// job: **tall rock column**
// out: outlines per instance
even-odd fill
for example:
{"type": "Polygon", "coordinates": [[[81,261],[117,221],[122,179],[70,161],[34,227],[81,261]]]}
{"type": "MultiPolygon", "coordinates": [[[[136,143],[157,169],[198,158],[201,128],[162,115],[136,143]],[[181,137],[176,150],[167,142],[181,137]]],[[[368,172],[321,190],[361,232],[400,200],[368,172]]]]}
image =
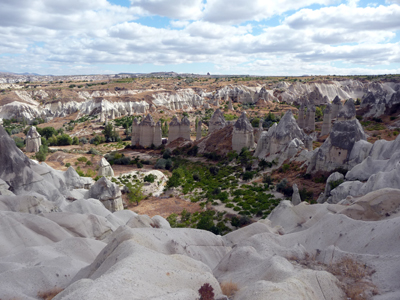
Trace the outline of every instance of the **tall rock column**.
{"type": "Polygon", "coordinates": [[[230,99],[229,98],[228,106],[228,110],[229,110],[233,111],[234,109],[232,104],[232,100],[230,99]]]}
{"type": "Polygon", "coordinates": [[[314,105],[309,105],[307,108],[307,115],[306,120],[307,118],[307,124],[306,129],[310,131],[315,131],[315,113],[316,109],[314,105]]]}
{"type": "Polygon", "coordinates": [[[330,133],[331,127],[331,104],[328,104],[325,109],[324,111],[323,122],[321,132],[321,136],[327,135],[330,133]]]}
{"type": "Polygon", "coordinates": [[[180,123],[177,117],[175,115],[169,124],[168,141],[168,143],[170,143],[175,140],[179,138],[180,134],[180,123]]]}
{"type": "Polygon", "coordinates": [[[214,113],[209,122],[209,133],[212,133],[223,128],[227,125],[227,122],[225,121],[223,113],[219,110],[221,109],[217,109],[214,113]]]}
{"type": "Polygon", "coordinates": [[[158,147],[159,146],[162,144],[162,136],[161,121],[158,121],[155,126],[154,129],[153,142],[154,146],[158,147]]]}
{"type": "Polygon", "coordinates": [[[38,152],[41,145],[41,135],[37,132],[36,127],[32,126],[27,134],[26,139],[26,152],[38,152]]]}
{"type": "Polygon", "coordinates": [[[332,117],[330,118],[334,119],[336,118],[338,113],[341,109],[342,108],[342,104],[340,99],[337,95],[332,102],[332,109],[331,111],[332,117]]]}
{"type": "Polygon", "coordinates": [[[301,104],[298,112],[298,118],[297,122],[299,127],[302,129],[305,127],[305,123],[304,116],[305,108],[304,104],[301,104]]]}
{"type": "Polygon", "coordinates": [[[255,141],[258,142],[259,138],[260,139],[263,129],[263,121],[261,118],[259,121],[259,124],[257,132],[255,141]]]}
{"type": "Polygon", "coordinates": [[[201,131],[202,122],[200,119],[197,124],[196,140],[198,141],[199,140],[202,138],[202,129],[201,131]]]}
{"type": "Polygon", "coordinates": [[[134,146],[139,143],[140,135],[140,129],[139,124],[137,118],[134,118],[133,122],[132,123],[131,140],[131,145],[134,146]]]}
{"type": "Polygon", "coordinates": [[[232,140],[232,149],[237,152],[240,153],[243,147],[252,148],[254,147],[254,130],[246,115],[246,112],[243,112],[239,119],[236,122],[233,129],[232,140]]]}
{"type": "Polygon", "coordinates": [[[191,132],[190,127],[190,123],[189,119],[186,116],[181,119],[180,130],[180,131],[179,135],[185,139],[190,141],[190,134],[191,132]]]}

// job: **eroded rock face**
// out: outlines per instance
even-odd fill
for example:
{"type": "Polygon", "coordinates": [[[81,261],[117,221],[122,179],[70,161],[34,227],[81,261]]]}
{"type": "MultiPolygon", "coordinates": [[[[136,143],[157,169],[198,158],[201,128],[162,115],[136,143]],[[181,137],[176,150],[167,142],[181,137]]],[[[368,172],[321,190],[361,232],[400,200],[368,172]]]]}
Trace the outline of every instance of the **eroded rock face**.
{"type": "Polygon", "coordinates": [[[214,112],[214,113],[209,122],[209,127],[208,132],[209,134],[214,132],[223,128],[227,125],[227,122],[225,121],[223,113],[218,109],[214,112]]]}
{"type": "Polygon", "coordinates": [[[187,117],[183,117],[180,123],[176,116],[174,117],[170,123],[169,125],[169,129],[168,142],[169,143],[179,138],[183,138],[190,141],[190,122],[188,118],[187,117]]]}
{"type": "Polygon", "coordinates": [[[305,114],[305,107],[303,103],[300,106],[298,116],[298,120],[297,120],[299,128],[303,129],[305,126],[305,122],[304,118],[305,114]]]}
{"type": "Polygon", "coordinates": [[[100,161],[99,164],[100,169],[99,167],[98,173],[97,175],[101,177],[106,176],[114,176],[114,173],[112,168],[108,161],[103,157],[100,161]]]}
{"type": "Polygon", "coordinates": [[[289,110],[280,121],[278,125],[274,124],[267,132],[263,132],[257,145],[255,156],[262,158],[268,155],[271,155],[283,150],[292,140],[296,138],[301,141],[305,140],[306,135],[304,133],[299,127],[296,121],[293,116],[292,112],[289,110]]]}
{"type": "Polygon", "coordinates": [[[118,186],[110,181],[106,177],[102,177],[90,188],[89,193],[90,198],[99,199],[107,209],[113,212],[120,210],[123,210],[123,205],[121,196],[121,192],[118,186]]]}
{"type": "Polygon", "coordinates": [[[153,144],[157,147],[161,145],[162,143],[161,123],[159,120],[156,124],[150,114],[148,114],[142,121],[139,125],[136,117],[132,124],[132,128],[131,141],[132,145],[139,145],[145,147],[149,147],[153,144]]]}
{"type": "Polygon", "coordinates": [[[331,110],[332,115],[332,119],[335,119],[337,116],[342,107],[342,104],[340,99],[337,95],[332,102],[332,112],[331,110]]]}
{"type": "Polygon", "coordinates": [[[306,118],[305,121],[306,121],[305,125],[305,129],[309,131],[315,131],[315,114],[316,110],[315,105],[311,105],[313,104],[307,106],[306,118]]]}
{"type": "Polygon", "coordinates": [[[301,203],[301,200],[298,187],[297,184],[293,184],[293,188],[292,201],[291,199],[293,206],[297,205],[301,203]]]}
{"type": "Polygon", "coordinates": [[[338,168],[349,169],[349,158],[354,145],[357,141],[367,139],[361,125],[356,118],[348,121],[339,121],[335,123],[331,131],[330,135],[325,141],[318,151],[314,154],[307,169],[307,173],[313,173],[319,171],[326,171],[328,172],[338,168]]]}
{"type": "Polygon", "coordinates": [[[240,153],[243,147],[249,148],[249,149],[254,147],[254,130],[251,124],[247,118],[247,116],[245,112],[243,112],[240,117],[235,123],[233,130],[232,141],[232,149],[235,151],[240,153]]]}
{"type": "Polygon", "coordinates": [[[331,109],[331,104],[327,104],[327,105],[323,113],[324,113],[323,118],[323,122],[321,132],[321,136],[323,136],[329,134],[331,130],[331,113],[332,107],[331,109]]]}
{"type": "Polygon", "coordinates": [[[41,136],[37,131],[35,126],[32,126],[28,132],[26,138],[26,152],[38,152],[41,145],[41,136]]]}
{"type": "Polygon", "coordinates": [[[201,131],[202,127],[201,129],[202,125],[202,121],[200,119],[197,124],[196,139],[196,141],[200,140],[202,137],[202,129],[201,131]]]}
{"type": "Polygon", "coordinates": [[[351,120],[355,118],[356,116],[356,111],[354,101],[353,99],[348,99],[344,105],[340,110],[338,113],[337,117],[338,121],[351,120]]]}

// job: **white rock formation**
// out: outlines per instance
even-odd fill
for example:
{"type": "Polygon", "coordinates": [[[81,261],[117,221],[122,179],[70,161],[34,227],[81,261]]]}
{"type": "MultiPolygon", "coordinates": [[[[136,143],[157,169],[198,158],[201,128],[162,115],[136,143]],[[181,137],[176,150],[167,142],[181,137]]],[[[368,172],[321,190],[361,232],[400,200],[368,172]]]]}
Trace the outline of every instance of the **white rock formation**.
{"type": "Polygon", "coordinates": [[[228,106],[228,110],[229,110],[233,111],[234,109],[232,104],[232,100],[230,99],[229,98],[228,106]]]}
{"type": "Polygon", "coordinates": [[[123,210],[123,205],[121,196],[121,192],[118,186],[110,181],[106,177],[102,177],[90,188],[89,193],[89,198],[99,199],[107,209],[113,212],[120,210],[123,210]]]}
{"type": "Polygon", "coordinates": [[[307,173],[314,173],[318,171],[322,171],[329,172],[338,168],[348,169],[352,166],[349,165],[350,156],[354,145],[357,141],[366,139],[365,134],[361,125],[357,119],[353,119],[346,121],[337,121],[333,126],[330,135],[319,149],[313,156],[307,169],[307,173]]]}
{"type": "Polygon", "coordinates": [[[266,156],[275,154],[282,151],[286,147],[288,146],[291,141],[297,138],[301,142],[297,145],[303,144],[303,139],[304,141],[306,136],[304,133],[298,126],[296,121],[293,116],[292,112],[289,110],[280,121],[278,125],[274,124],[267,132],[263,132],[257,145],[255,156],[261,158],[265,158],[266,156]]]}
{"type": "Polygon", "coordinates": [[[196,139],[196,141],[200,140],[202,137],[202,120],[199,120],[197,124],[196,139]]]}
{"type": "Polygon", "coordinates": [[[356,115],[356,111],[353,99],[348,99],[341,109],[340,110],[337,115],[337,120],[340,121],[350,120],[355,119],[356,115]]]}
{"type": "Polygon", "coordinates": [[[299,190],[297,184],[293,184],[293,192],[291,201],[294,206],[300,204],[301,202],[301,198],[299,192],[299,190]]]}
{"type": "Polygon", "coordinates": [[[305,107],[303,103],[300,106],[298,113],[298,119],[297,121],[299,128],[303,129],[304,127],[305,129],[305,121],[304,117],[305,107]]]}
{"type": "Polygon", "coordinates": [[[332,109],[331,111],[332,115],[332,119],[336,119],[337,117],[337,115],[342,108],[342,104],[340,99],[339,96],[336,96],[332,102],[332,109]]]}
{"type": "Polygon", "coordinates": [[[37,131],[35,126],[32,126],[28,132],[26,138],[26,147],[25,151],[28,152],[38,152],[41,145],[41,136],[37,131]]]}
{"type": "Polygon", "coordinates": [[[316,110],[315,105],[310,104],[310,105],[307,106],[307,109],[305,121],[305,129],[309,131],[315,131],[315,112],[316,110]]]}
{"type": "Polygon", "coordinates": [[[240,153],[242,149],[242,148],[247,147],[246,148],[250,149],[254,147],[254,130],[251,124],[247,118],[247,116],[245,112],[243,112],[239,118],[235,123],[233,128],[232,139],[232,150],[237,152],[240,153]]]}
{"type": "Polygon", "coordinates": [[[152,144],[157,147],[161,145],[162,142],[161,123],[159,120],[156,124],[150,114],[148,114],[142,121],[139,125],[136,117],[132,123],[131,144],[134,145],[139,145],[145,147],[150,147],[152,144]]]}
{"type": "Polygon", "coordinates": [[[170,123],[169,125],[169,129],[168,142],[169,143],[179,138],[183,138],[190,141],[190,122],[188,118],[187,117],[183,117],[180,123],[176,116],[174,117],[170,123]]]}
{"type": "Polygon", "coordinates": [[[324,109],[323,116],[323,122],[321,132],[321,136],[324,136],[329,134],[331,130],[331,109],[332,109],[330,104],[327,104],[326,108],[324,109]]]}
{"type": "Polygon", "coordinates": [[[107,160],[104,157],[100,160],[99,165],[100,169],[99,167],[98,173],[97,175],[101,177],[106,176],[104,177],[110,176],[114,176],[114,172],[111,166],[107,160]]]}
{"type": "Polygon", "coordinates": [[[225,120],[223,113],[218,109],[214,112],[214,113],[209,122],[209,127],[208,132],[209,134],[221,129],[227,125],[227,123],[225,120]]]}

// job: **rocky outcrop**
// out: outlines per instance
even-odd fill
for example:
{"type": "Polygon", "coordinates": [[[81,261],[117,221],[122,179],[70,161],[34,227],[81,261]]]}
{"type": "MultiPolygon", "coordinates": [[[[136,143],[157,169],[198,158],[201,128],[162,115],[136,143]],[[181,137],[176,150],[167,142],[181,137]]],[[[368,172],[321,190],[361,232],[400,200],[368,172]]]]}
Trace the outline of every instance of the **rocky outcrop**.
{"type": "Polygon", "coordinates": [[[305,123],[305,129],[310,132],[315,131],[315,114],[316,110],[315,105],[310,104],[310,105],[307,106],[307,109],[305,123]]]}
{"type": "Polygon", "coordinates": [[[300,106],[298,113],[298,120],[297,120],[299,128],[303,129],[304,127],[305,129],[305,118],[304,120],[305,114],[304,115],[305,111],[305,107],[303,103],[300,106]]]}
{"type": "Polygon", "coordinates": [[[328,178],[326,182],[326,184],[324,192],[321,193],[317,201],[319,203],[324,203],[331,195],[330,193],[332,189],[332,184],[335,183],[337,187],[337,185],[342,181],[343,183],[344,179],[344,175],[338,172],[333,172],[328,178]]]}
{"type": "Polygon", "coordinates": [[[356,111],[354,101],[353,99],[348,99],[344,105],[340,110],[337,115],[337,120],[340,121],[350,120],[355,119],[356,115],[356,111]]]}
{"type": "Polygon", "coordinates": [[[114,176],[114,173],[112,168],[108,161],[103,157],[100,161],[99,164],[99,168],[98,173],[97,175],[101,177],[114,176]]]}
{"type": "Polygon", "coordinates": [[[332,117],[330,118],[335,119],[336,119],[339,112],[342,108],[342,103],[339,97],[337,95],[332,102],[332,111],[331,109],[332,117]]]}
{"type": "Polygon", "coordinates": [[[354,145],[357,141],[366,139],[365,134],[361,125],[357,119],[351,119],[353,120],[337,121],[333,126],[330,135],[319,149],[313,156],[307,169],[307,173],[313,173],[319,171],[324,171],[328,172],[340,168],[349,169],[349,158],[354,145]]]}
{"type": "Polygon", "coordinates": [[[180,123],[176,116],[174,117],[170,123],[169,125],[169,129],[168,142],[169,143],[179,138],[182,138],[190,141],[190,122],[188,118],[187,117],[183,117],[180,123]]]}
{"type": "Polygon", "coordinates": [[[159,120],[156,124],[150,114],[148,114],[142,121],[139,125],[135,117],[132,126],[132,130],[131,141],[132,145],[139,145],[143,147],[149,147],[153,145],[157,147],[161,145],[162,143],[161,123],[159,120]]]}
{"type": "Polygon", "coordinates": [[[28,152],[38,152],[41,145],[41,136],[37,131],[35,126],[32,126],[28,132],[26,138],[26,147],[25,151],[28,152]]]}
{"type": "Polygon", "coordinates": [[[331,130],[331,104],[327,104],[327,105],[323,112],[323,122],[321,132],[321,136],[324,136],[329,134],[331,130]]]}
{"type": "Polygon", "coordinates": [[[232,104],[232,100],[230,99],[229,98],[228,106],[228,110],[229,110],[233,111],[234,109],[232,104]]]}
{"type": "Polygon", "coordinates": [[[214,132],[223,128],[227,125],[227,121],[226,123],[223,113],[218,109],[214,112],[214,113],[209,122],[209,127],[208,132],[209,134],[214,132]]]}
{"type": "Polygon", "coordinates": [[[196,141],[200,140],[202,137],[202,120],[199,120],[197,123],[196,137],[196,141]]]}
{"type": "Polygon", "coordinates": [[[245,112],[243,112],[239,118],[235,123],[233,128],[232,143],[232,149],[237,152],[240,153],[243,147],[244,148],[245,147],[249,149],[254,147],[254,130],[251,124],[247,118],[247,116],[245,112]]]}
{"type": "Polygon", "coordinates": [[[292,112],[289,110],[280,121],[278,125],[274,124],[267,132],[263,132],[257,145],[255,156],[260,158],[264,158],[269,155],[275,154],[281,151],[288,146],[291,141],[297,138],[302,144],[306,136],[302,130],[298,126],[296,121],[293,116],[292,112]]]}
{"type": "Polygon", "coordinates": [[[121,192],[118,186],[110,181],[106,177],[102,177],[90,188],[89,193],[89,197],[100,200],[107,209],[112,212],[123,210],[123,205],[121,196],[121,192]]]}
{"type": "Polygon", "coordinates": [[[300,204],[301,202],[301,198],[299,192],[299,190],[297,184],[293,184],[293,192],[291,201],[294,206],[300,204]]]}

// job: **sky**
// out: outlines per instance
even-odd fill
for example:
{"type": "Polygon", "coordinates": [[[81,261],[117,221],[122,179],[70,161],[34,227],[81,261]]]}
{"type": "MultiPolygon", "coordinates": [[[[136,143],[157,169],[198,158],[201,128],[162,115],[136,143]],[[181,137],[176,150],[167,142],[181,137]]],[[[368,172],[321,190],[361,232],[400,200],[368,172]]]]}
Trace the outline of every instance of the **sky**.
{"type": "Polygon", "coordinates": [[[0,0],[0,70],[19,73],[26,72],[59,75],[141,73],[172,71],[180,73],[210,74],[241,74],[275,76],[385,74],[400,74],[400,0],[246,0],[0,0]]]}

